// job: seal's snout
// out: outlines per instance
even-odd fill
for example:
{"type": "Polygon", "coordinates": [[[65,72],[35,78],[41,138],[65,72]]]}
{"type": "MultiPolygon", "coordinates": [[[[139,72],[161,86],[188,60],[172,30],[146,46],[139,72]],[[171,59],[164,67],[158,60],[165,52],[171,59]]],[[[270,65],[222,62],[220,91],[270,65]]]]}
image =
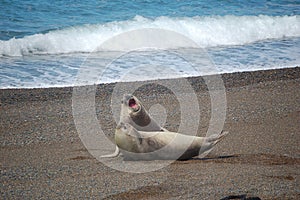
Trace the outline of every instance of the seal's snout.
{"type": "Polygon", "coordinates": [[[132,99],[129,99],[128,103],[129,107],[134,108],[137,106],[136,102],[134,98],[130,98],[132,99]]]}
{"type": "Polygon", "coordinates": [[[134,112],[138,112],[140,109],[140,107],[138,103],[134,97],[132,98],[130,98],[128,102],[128,107],[130,107],[134,112]]]}

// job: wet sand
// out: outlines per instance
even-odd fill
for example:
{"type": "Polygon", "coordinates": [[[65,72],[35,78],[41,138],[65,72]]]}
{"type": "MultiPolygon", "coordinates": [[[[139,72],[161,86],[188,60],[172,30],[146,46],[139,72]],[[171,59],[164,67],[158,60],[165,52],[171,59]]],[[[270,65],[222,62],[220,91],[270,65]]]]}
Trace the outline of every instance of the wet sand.
{"type": "MultiPolygon", "coordinates": [[[[78,136],[72,113],[72,88],[24,89],[0,89],[0,119],[0,136],[1,152],[0,156],[1,182],[1,199],[81,199],[85,198],[104,199],[300,199],[300,67],[295,68],[250,72],[227,74],[222,75],[226,93],[226,115],[224,129],[230,132],[228,136],[215,147],[206,158],[198,159],[193,159],[185,161],[176,161],[167,167],[153,172],[137,174],[117,171],[106,166],[95,158],[88,152],[78,136]]],[[[176,96],[168,88],[152,83],[145,82],[143,87],[136,91],[135,95],[143,101],[147,109],[158,103],[166,109],[167,116],[165,126],[169,130],[175,131],[179,129],[181,111],[176,96]]],[[[97,87],[95,102],[97,119],[107,137],[112,138],[116,123],[113,117],[110,105],[112,92],[117,84],[104,84],[97,87]]],[[[210,126],[209,122],[212,114],[210,94],[203,78],[199,77],[187,78],[198,98],[201,117],[198,125],[198,135],[204,135],[210,126]]],[[[220,87],[211,89],[217,91],[220,87]]]]}

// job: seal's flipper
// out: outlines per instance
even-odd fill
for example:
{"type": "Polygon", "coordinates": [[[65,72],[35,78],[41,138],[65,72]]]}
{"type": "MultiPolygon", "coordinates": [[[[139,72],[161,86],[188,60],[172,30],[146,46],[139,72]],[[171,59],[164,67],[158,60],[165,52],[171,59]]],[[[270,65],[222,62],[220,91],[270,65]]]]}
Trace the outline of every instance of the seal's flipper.
{"type": "Polygon", "coordinates": [[[212,143],[214,145],[218,143],[221,139],[229,133],[228,131],[223,131],[219,134],[215,134],[208,136],[205,142],[210,143],[212,143]]]}
{"type": "Polygon", "coordinates": [[[117,157],[120,153],[120,151],[117,145],[115,151],[113,154],[111,154],[100,156],[100,158],[110,158],[117,157]]]}
{"type": "Polygon", "coordinates": [[[213,134],[207,137],[204,137],[204,140],[202,145],[201,146],[199,153],[198,158],[202,158],[206,156],[214,147],[216,144],[222,140],[224,136],[225,136],[230,132],[226,131],[222,131],[221,133],[217,134],[213,134]]]}

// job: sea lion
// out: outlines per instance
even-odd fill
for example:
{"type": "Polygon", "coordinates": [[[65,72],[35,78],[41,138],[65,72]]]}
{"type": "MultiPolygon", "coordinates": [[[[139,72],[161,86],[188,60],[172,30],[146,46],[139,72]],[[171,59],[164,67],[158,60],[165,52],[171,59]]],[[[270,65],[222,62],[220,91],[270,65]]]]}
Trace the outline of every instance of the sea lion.
{"type": "MultiPolygon", "coordinates": [[[[162,127],[153,119],[139,100],[138,98],[133,95],[129,94],[125,94],[121,102],[121,109],[120,122],[118,123],[126,123],[130,124],[136,129],[140,131],[158,131],[167,132],[168,130],[162,127]]],[[[117,145],[115,151],[113,154],[105,155],[101,156],[101,158],[108,158],[117,157],[120,153],[118,146],[117,145]]]]}
{"type": "Polygon", "coordinates": [[[139,131],[134,128],[131,124],[121,122],[116,128],[115,137],[116,144],[119,148],[123,155],[125,160],[185,160],[199,155],[213,148],[228,132],[223,131],[219,134],[214,134],[210,136],[206,137],[202,137],[187,135],[182,134],[174,132],[151,132],[139,131]]]}

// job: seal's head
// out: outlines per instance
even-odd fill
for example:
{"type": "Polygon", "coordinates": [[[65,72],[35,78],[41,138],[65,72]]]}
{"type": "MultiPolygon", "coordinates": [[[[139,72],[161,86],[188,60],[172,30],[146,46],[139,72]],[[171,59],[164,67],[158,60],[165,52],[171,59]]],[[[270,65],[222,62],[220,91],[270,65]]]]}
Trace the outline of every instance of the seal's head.
{"type": "Polygon", "coordinates": [[[122,105],[122,109],[121,114],[122,112],[122,119],[119,121],[124,121],[130,123],[131,123],[131,120],[136,128],[139,127],[138,129],[140,130],[144,129],[140,127],[145,127],[151,123],[151,118],[150,116],[142,104],[135,96],[128,94],[123,96],[122,105]],[[128,116],[129,118],[129,120],[124,120],[124,116],[125,117],[128,116]]]}
{"type": "Polygon", "coordinates": [[[137,152],[140,144],[142,143],[142,138],[139,134],[139,132],[134,129],[130,124],[121,122],[116,126],[115,139],[116,145],[123,150],[125,150],[131,152],[137,152]]]}
{"type": "Polygon", "coordinates": [[[122,122],[131,124],[133,127],[139,131],[167,131],[167,130],[163,128],[152,118],[143,105],[136,97],[130,94],[125,94],[121,102],[122,103],[121,110],[120,121],[122,122]]]}
{"type": "Polygon", "coordinates": [[[136,115],[141,111],[142,107],[142,105],[138,99],[134,96],[130,94],[125,94],[127,95],[124,95],[122,102],[123,105],[127,107],[130,115],[136,115]]]}

